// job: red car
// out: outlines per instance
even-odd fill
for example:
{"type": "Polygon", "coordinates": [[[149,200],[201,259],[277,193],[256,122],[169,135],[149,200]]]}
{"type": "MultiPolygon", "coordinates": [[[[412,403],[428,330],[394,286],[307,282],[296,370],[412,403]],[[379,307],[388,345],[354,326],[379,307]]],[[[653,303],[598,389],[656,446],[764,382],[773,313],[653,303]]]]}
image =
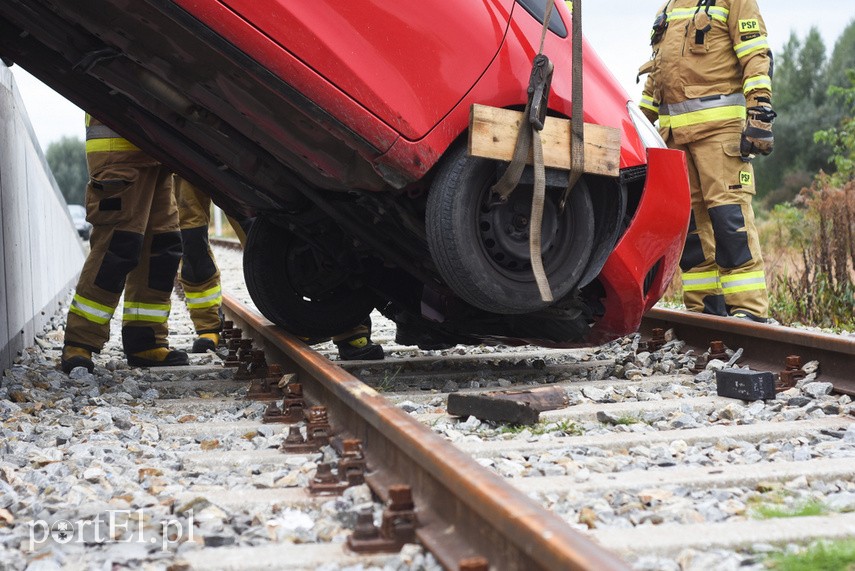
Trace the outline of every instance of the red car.
{"type": "MultiPolygon", "coordinates": [[[[683,154],[668,149],[589,47],[585,45],[584,121],[621,129],[620,176],[582,176],[564,210],[557,206],[566,173],[548,169],[541,256],[556,302],[542,302],[531,268],[528,248],[532,190],[530,167],[508,202],[497,201],[489,190],[508,163],[469,156],[466,145],[471,105],[522,109],[542,26],[546,0],[349,0],[133,0],[4,0],[0,5],[0,56],[14,61],[202,188],[228,211],[256,217],[245,252],[245,273],[252,298],[269,319],[302,336],[325,337],[361,322],[375,306],[420,339],[467,343],[498,342],[566,346],[601,342],[635,331],[644,312],[661,296],[675,271],[685,236],[690,206],[683,154]]],[[[559,1],[543,49],[555,65],[547,113],[564,118],[571,116],[571,14],[559,1]]]]}

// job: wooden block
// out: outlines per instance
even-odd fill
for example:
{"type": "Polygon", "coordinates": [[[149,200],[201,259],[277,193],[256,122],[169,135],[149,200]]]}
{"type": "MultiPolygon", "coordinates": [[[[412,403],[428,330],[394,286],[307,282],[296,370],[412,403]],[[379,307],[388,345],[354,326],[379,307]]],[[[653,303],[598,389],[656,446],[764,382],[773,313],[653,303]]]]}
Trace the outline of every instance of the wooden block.
{"type": "Polygon", "coordinates": [[[525,425],[535,425],[539,418],[539,412],[532,408],[526,403],[492,398],[486,395],[465,395],[457,393],[451,393],[448,399],[448,411],[450,415],[463,417],[474,416],[479,419],[505,423],[525,425]]]}
{"type": "Polygon", "coordinates": [[[537,389],[495,392],[480,394],[465,394],[453,393],[449,395],[447,409],[449,415],[466,417],[471,415],[479,419],[515,424],[532,425],[538,421],[539,413],[546,410],[553,410],[565,407],[568,401],[564,390],[560,387],[549,387],[537,389]]]}
{"type": "MultiPolygon", "coordinates": [[[[470,113],[469,152],[473,156],[508,161],[512,159],[520,123],[523,119],[523,112],[474,104],[470,113]]],[[[584,126],[585,173],[617,177],[619,173],[621,133],[620,129],[587,123],[584,126]]],[[[541,134],[545,166],[566,170],[571,169],[571,124],[570,120],[548,116],[541,134]]],[[[531,154],[527,163],[532,164],[531,154]]]]}

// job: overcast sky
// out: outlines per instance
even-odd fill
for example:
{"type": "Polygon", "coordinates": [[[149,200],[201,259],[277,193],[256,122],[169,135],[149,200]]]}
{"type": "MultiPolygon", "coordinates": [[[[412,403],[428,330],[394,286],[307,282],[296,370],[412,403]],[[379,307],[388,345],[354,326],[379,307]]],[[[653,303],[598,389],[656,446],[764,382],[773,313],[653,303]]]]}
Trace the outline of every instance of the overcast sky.
{"type": "MultiPolygon", "coordinates": [[[[640,97],[641,87],[635,83],[636,70],[649,56],[649,29],[661,0],[621,0],[608,2],[601,0],[587,0],[583,5],[583,29],[591,44],[634,100],[640,97]]],[[[780,51],[793,30],[802,39],[811,27],[816,26],[822,35],[829,56],[835,42],[849,22],[855,19],[855,0],[829,0],[813,3],[802,0],[757,0],[767,25],[770,43],[776,53],[780,51]]],[[[65,135],[83,139],[84,133],[82,111],[25,72],[17,65],[12,70],[36,133],[43,148],[65,135]]]]}

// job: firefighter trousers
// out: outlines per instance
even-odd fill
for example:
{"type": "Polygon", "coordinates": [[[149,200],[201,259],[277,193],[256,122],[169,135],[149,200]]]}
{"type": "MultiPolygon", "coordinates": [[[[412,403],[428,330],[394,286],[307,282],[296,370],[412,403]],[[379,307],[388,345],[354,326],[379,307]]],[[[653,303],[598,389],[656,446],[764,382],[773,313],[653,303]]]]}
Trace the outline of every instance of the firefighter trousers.
{"type": "Polygon", "coordinates": [[[689,231],[681,260],[684,304],[691,311],[728,315],[744,310],[757,317],[768,317],[768,300],[764,264],[754,220],[752,201],[755,192],[753,168],[750,163],[742,162],[739,149],[740,132],[714,135],[695,142],[679,145],[670,140],[667,146],[685,151],[691,190],[692,212],[689,231]]]}
{"type": "Polygon", "coordinates": [[[124,291],[122,341],[126,355],[159,347],[168,347],[168,318],[171,307],[170,298],[181,254],[177,207],[173,192],[170,171],[140,151],[105,151],[86,153],[90,177],[86,192],[87,218],[93,226],[90,242],[90,252],[84,264],[69,311],[64,343],[99,352],[109,338],[111,318],[124,291]]]}
{"type": "Polygon", "coordinates": [[[178,275],[179,281],[184,291],[187,307],[197,334],[212,333],[219,333],[221,329],[220,309],[222,302],[222,293],[220,281],[220,273],[209,244],[208,233],[210,218],[211,199],[182,178],[175,176],[174,181],[178,204],[183,254],[178,275]]]}

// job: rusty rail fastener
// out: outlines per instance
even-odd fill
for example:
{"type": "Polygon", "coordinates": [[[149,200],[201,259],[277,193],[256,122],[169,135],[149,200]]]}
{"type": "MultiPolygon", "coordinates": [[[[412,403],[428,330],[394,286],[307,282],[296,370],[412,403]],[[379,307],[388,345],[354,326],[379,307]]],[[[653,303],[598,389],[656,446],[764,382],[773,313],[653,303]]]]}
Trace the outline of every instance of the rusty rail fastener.
{"type": "Polygon", "coordinates": [[[398,552],[405,543],[415,543],[415,532],[418,522],[414,509],[411,488],[406,485],[394,485],[389,488],[389,500],[383,514],[381,525],[379,529],[373,524],[373,517],[369,509],[359,513],[354,533],[347,538],[347,545],[352,551],[362,553],[398,552]]]}
{"type": "Polygon", "coordinates": [[[317,452],[320,447],[315,445],[308,439],[303,436],[299,426],[293,425],[289,427],[289,433],[279,450],[284,453],[290,453],[303,454],[317,452]]]}
{"type": "Polygon", "coordinates": [[[287,437],[283,443],[283,449],[285,444],[292,445],[300,445],[305,444],[305,439],[302,434],[300,427],[296,426],[290,426],[287,437]]]}
{"type": "Polygon", "coordinates": [[[234,349],[229,349],[228,353],[226,357],[223,362],[223,367],[228,368],[237,368],[240,366],[240,362],[234,349]]]}
{"type": "Polygon", "coordinates": [[[233,341],[237,342],[241,339],[242,335],[242,329],[233,326],[232,322],[229,321],[225,324],[232,324],[231,326],[227,327],[224,326],[221,337],[226,344],[233,341]]]}
{"type": "Polygon", "coordinates": [[[666,342],[665,334],[665,330],[661,328],[653,328],[651,332],[651,337],[646,343],[646,347],[648,351],[652,352],[658,350],[662,348],[666,342]]]}
{"type": "Polygon", "coordinates": [[[284,423],[282,411],[274,400],[268,404],[262,417],[262,422],[266,424],[271,423],[284,423]]]}
{"type": "Polygon", "coordinates": [[[245,352],[241,358],[241,364],[235,373],[234,380],[248,380],[254,378],[261,378],[263,373],[267,368],[264,352],[260,350],[253,350],[245,352]]]}
{"type": "Polygon", "coordinates": [[[698,357],[695,362],[695,366],[690,370],[695,373],[699,373],[705,370],[708,363],[715,359],[722,360],[726,362],[729,358],[726,352],[726,346],[721,340],[714,340],[710,342],[708,351],[705,354],[698,357]]]}
{"type": "Polygon", "coordinates": [[[251,357],[251,353],[253,350],[253,345],[252,347],[253,340],[248,338],[241,338],[237,340],[237,356],[239,360],[243,363],[248,363],[251,357]]]}
{"type": "Polygon", "coordinates": [[[288,438],[284,441],[279,450],[285,453],[310,453],[319,451],[321,447],[329,444],[332,430],[327,417],[327,411],[326,407],[320,406],[310,407],[306,412],[306,436],[304,440],[300,434],[300,441],[296,441],[296,434],[299,434],[299,428],[294,426],[290,428],[288,438]],[[291,440],[293,434],[295,440],[291,440]]]}
{"type": "Polygon", "coordinates": [[[306,415],[306,403],[303,395],[302,384],[298,383],[289,383],[285,389],[285,394],[282,405],[282,410],[283,416],[281,422],[290,423],[297,423],[304,419],[306,415]]]}
{"type": "Polygon", "coordinates": [[[332,463],[318,463],[315,475],[309,483],[309,492],[314,495],[339,495],[349,486],[347,482],[340,479],[340,476],[332,473],[332,463]]]}
{"type": "Polygon", "coordinates": [[[223,338],[226,344],[228,345],[232,343],[238,344],[241,338],[242,334],[242,329],[238,328],[234,328],[232,329],[223,331],[223,338]]]}
{"type": "Polygon", "coordinates": [[[282,389],[277,385],[282,376],[283,376],[281,366],[273,364],[268,366],[267,375],[260,379],[253,379],[250,384],[247,394],[245,398],[249,400],[256,400],[260,401],[277,400],[284,396],[282,389]]]}
{"type": "MultiPolygon", "coordinates": [[[[302,391],[302,385],[298,383],[291,383],[285,387],[285,393],[281,407],[274,402],[270,402],[263,416],[263,423],[270,423],[295,424],[306,419],[306,405],[302,391]]],[[[278,397],[272,400],[276,401],[278,397]]]]}
{"type": "Polygon", "coordinates": [[[223,321],[219,336],[218,346],[222,347],[226,346],[227,341],[230,334],[234,326],[233,321],[223,321]]]}
{"type": "Polygon", "coordinates": [[[339,461],[338,466],[338,473],[340,478],[350,486],[359,485],[363,484],[365,480],[365,473],[367,469],[367,463],[364,456],[362,445],[362,441],[358,439],[346,439],[342,441],[342,456],[339,461]]]}
{"type": "Polygon", "coordinates": [[[247,369],[251,379],[263,379],[269,375],[269,367],[263,350],[254,350],[251,355],[251,359],[247,369]]]}
{"type": "Polygon", "coordinates": [[[327,408],[323,406],[314,406],[309,408],[306,414],[307,423],[306,428],[307,442],[315,443],[318,450],[322,446],[329,444],[333,432],[328,420],[327,408]]]}
{"type": "Polygon", "coordinates": [[[785,369],[780,372],[778,382],[775,387],[776,392],[781,392],[795,387],[798,381],[806,377],[807,373],[802,369],[803,363],[801,356],[797,355],[790,355],[785,358],[785,369]]]}

